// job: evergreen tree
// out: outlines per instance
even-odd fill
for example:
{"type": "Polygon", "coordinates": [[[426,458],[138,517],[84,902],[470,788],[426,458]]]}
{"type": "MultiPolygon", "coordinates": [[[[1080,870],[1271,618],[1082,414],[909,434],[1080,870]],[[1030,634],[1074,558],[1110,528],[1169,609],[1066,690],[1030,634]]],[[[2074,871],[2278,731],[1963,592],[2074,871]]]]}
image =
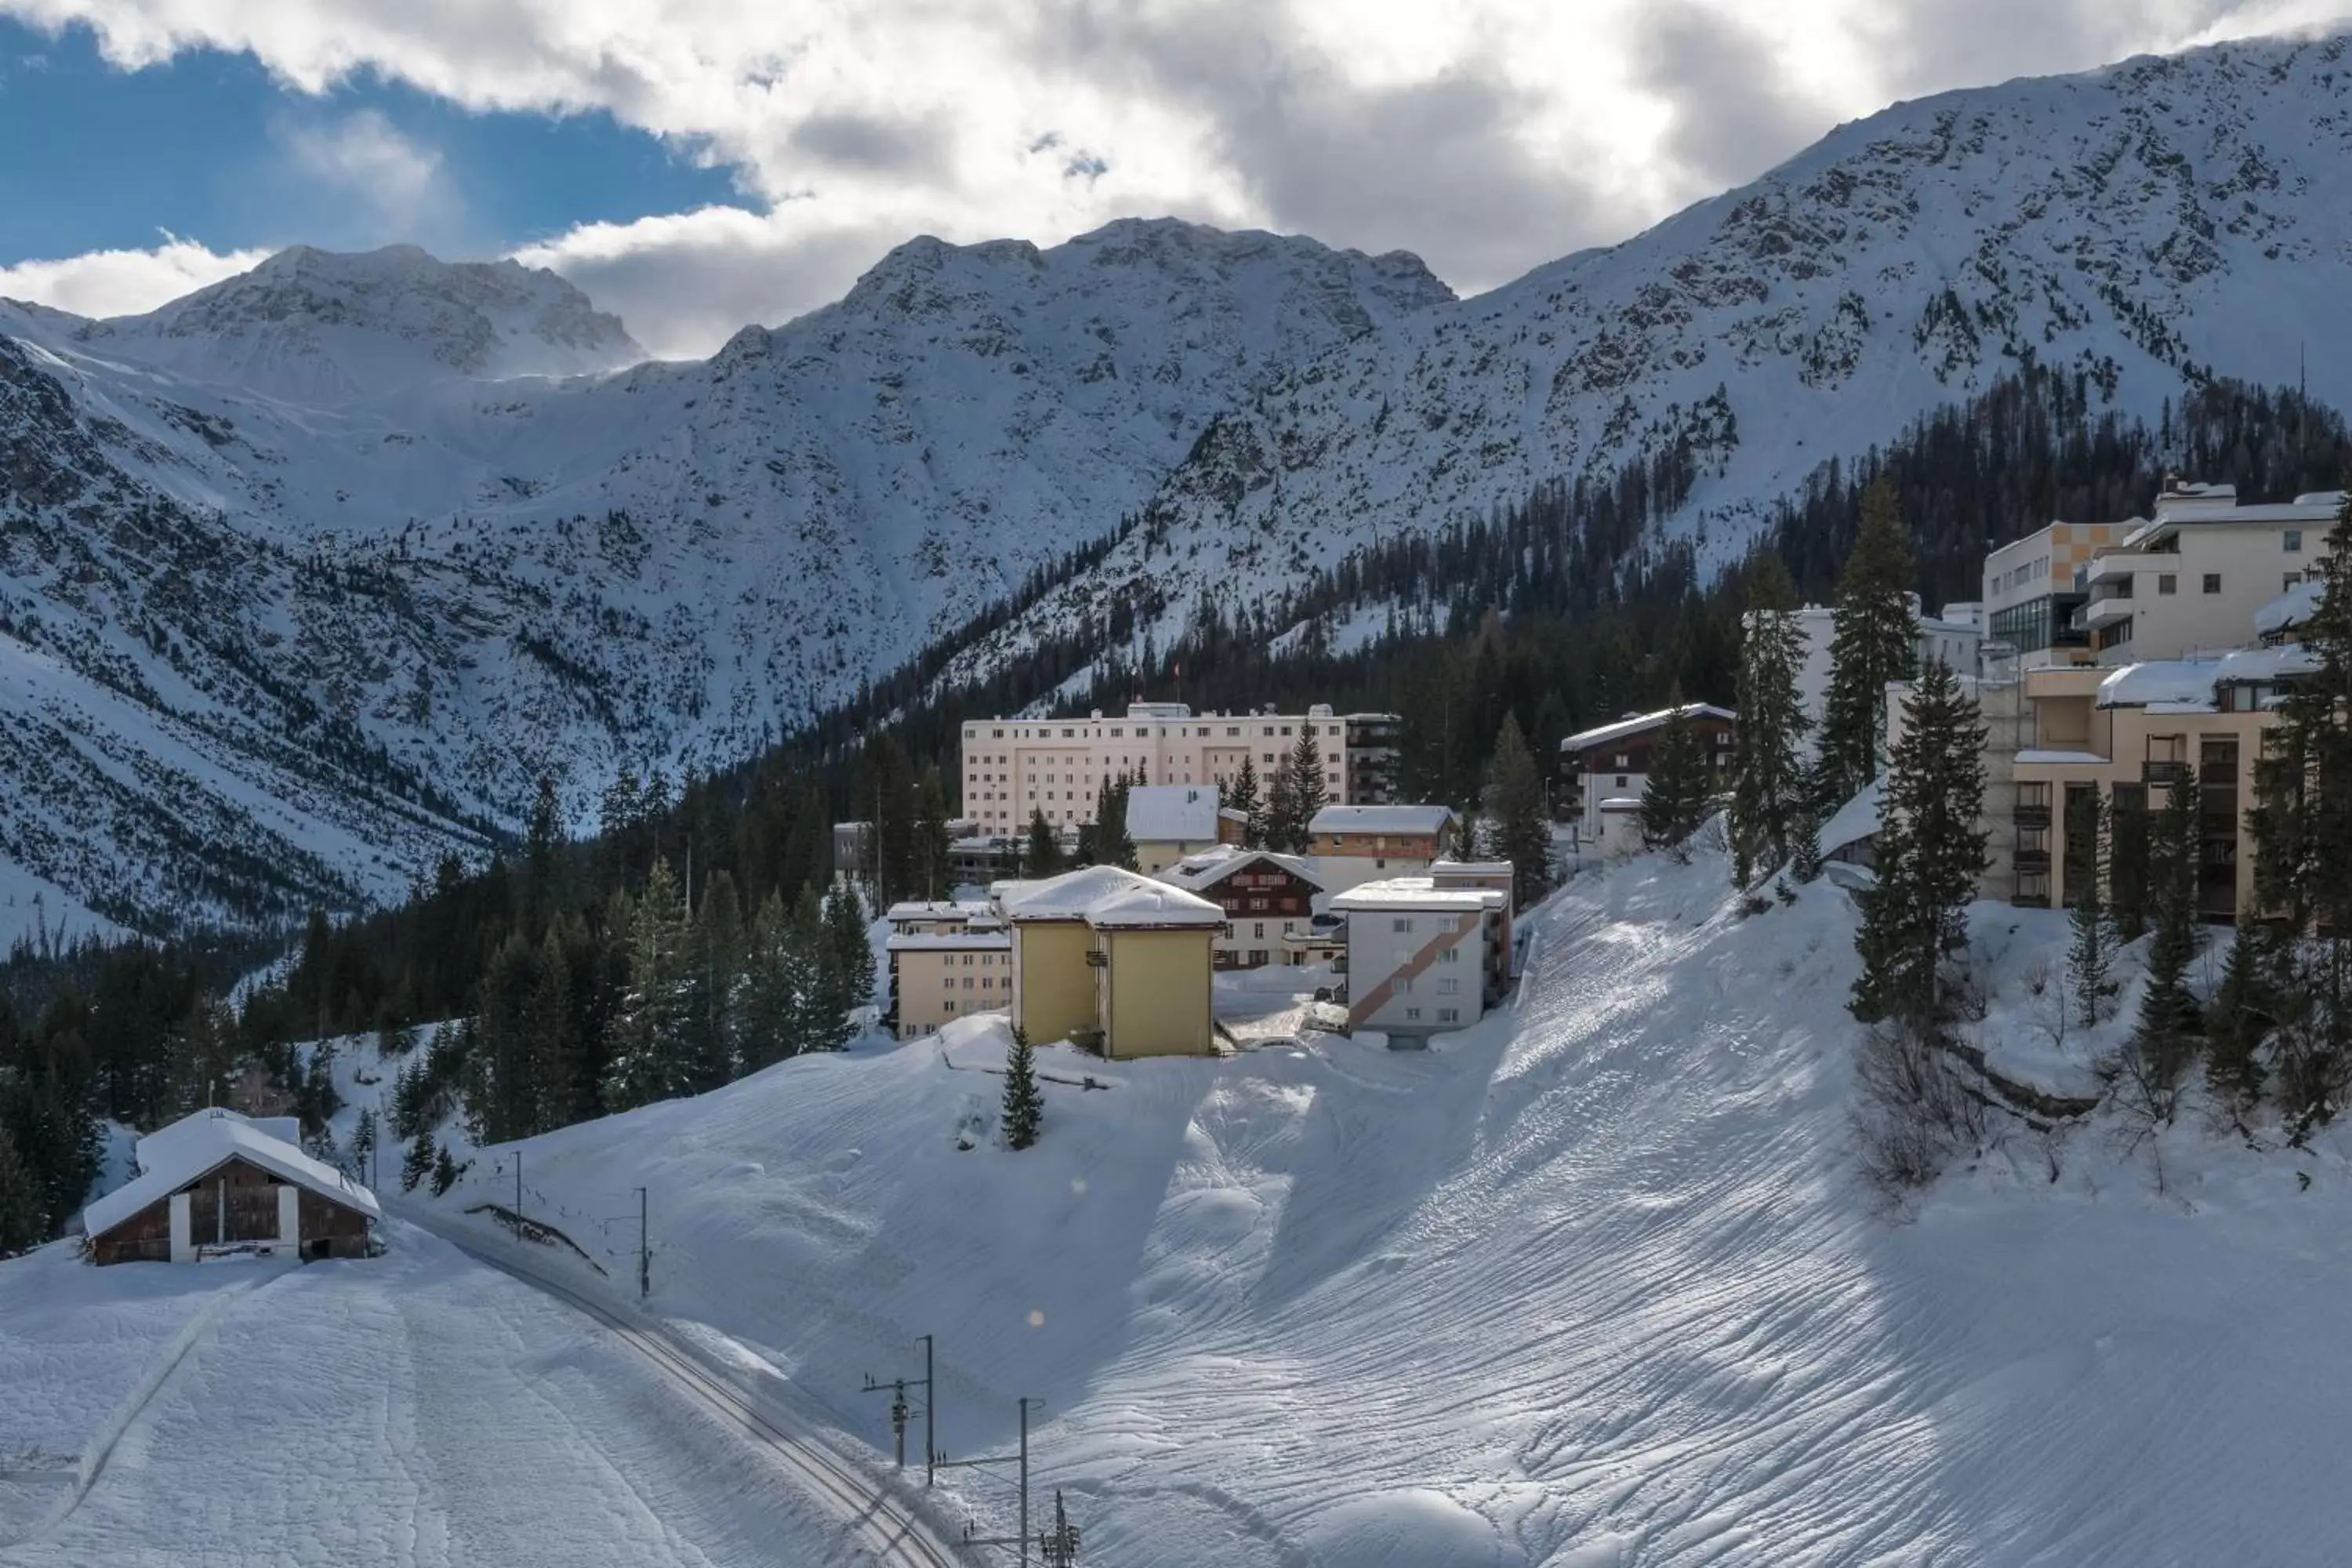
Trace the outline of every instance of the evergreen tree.
{"type": "Polygon", "coordinates": [[[1305,818],[1300,815],[1294,773],[1286,761],[1276,765],[1271,781],[1262,847],[1283,853],[1301,853],[1297,847],[1306,842],[1305,818]]]}
{"type": "Polygon", "coordinates": [[[0,1123],[0,1259],[30,1249],[43,1240],[47,1229],[40,1192],[30,1169],[19,1155],[8,1128],[0,1123]]]}
{"type": "Polygon", "coordinates": [[[1788,861],[1796,851],[1799,828],[1806,817],[1809,791],[1804,741],[1811,724],[1800,698],[1800,680],[1806,654],[1806,639],[1797,616],[1796,586],[1777,554],[1760,553],[1749,571],[1738,687],[1739,746],[1729,821],[1735,882],[1745,888],[1788,861]]]}
{"type": "Polygon", "coordinates": [[[2151,924],[2147,982],[2132,1043],[2134,1076],[2150,1096],[2150,1110],[2168,1120],[2174,1097],[2203,1033],[2202,1012],[2186,980],[2199,945],[2198,897],[2201,847],[2199,784],[2191,778],[2169,784],[2153,840],[2151,864],[2151,924]]]}
{"type": "Polygon", "coordinates": [[[1016,1030],[1008,1056],[1002,1105],[1003,1131],[1008,1148],[1024,1151],[1035,1143],[1042,1129],[1044,1103],[1041,1088],[1036,1079],[1034,1052],[1024,1034],[1016,1030]]]}
{"type": "Polygon", "coordinates": [[[401,1187],[404,1192],[413,1192],[433,1171],[436,1152],[435,1142],[429,1131],[420,1128],[406,1148],[401,1173],[401,1187]]]}
{"type": "Polygon", "coordinates": [[[937,765],[925,768],[919,789],[916,830],[916,858],[920,875],[919,892],[928,900],[945,900],[951,895],[950,815],[944,785],[937,765]]]}
{"type": "Polygon", "coordinates": [[[454,1186],[460,1174],[459,1168],[445,1144],[437,1147],[433,1158],[431,1169],[431,1185],[434,1195],[438,1196],[445,1194],[454,1186]]]}
{"type": "Polygon", "coordinates": [[[1107,778],[1098,790],[1095,821],[1091,830],[1091,863],[1136,869],[1137,851],[1127,822],[1128,807],[1131,794],[1131,781],[1124,776],[1107,778]]]}
{"type": "Polygon", "coordinates": [[[773,891],[763,901],[752,927],[748,945],[740,1035],[742,1071],[756,1071],[807,1049],[823,989],[822,965],[817,949],[822,940],[821,927],[814,911],[798,920],[773,891]]]}
{"type": "Polygon", "coordinates": [[[1891,485],[1883,480],[1864,491],[1859,535],[1840,577],[1832,611],[1832,670],[1820,750],[1823,810],[1833,809],[1880,775],[1885,727],[1885,692],[1889,683],[1913,678],[1918,629],[1909,603],[1916,574],[1891,485]]]}
{"type": "Polygon", "coordinates": [[[2117,988],[2110,974],[2114,935],[2105,908],[2102,887],[2105,872],[2104,813],[2092,819],[2093,841],[2087,867],[2072,903],[2069,975],[2076,1020],[2085,1027],[2095,1027],[2106,1019],[2117,988]]]}
{"type": "Polygon", "coordinates": [[[2327,551],[2308,571],[2321,584],[2318,604],[2302,629],[2301,647],[2309,666],[2286,677],[2276,724],[2257,770],[2257,799],[2248,823],[2255,847],[2256,903],[2280,926],[2272,993],[2278,1016],[2273,1034],[2274,1076],[2279,1100],[2297,1137],[2335,1114],[2352,1091],[2352,480],[2347,480],[2347,500],[2329,533],[2327,551]]]}
{"type": "Polygon", "coordinates": [[[1221,805],[1241,813],[1244,820],[1243,847],[1252,849],[1263,848],[1265,832],[1265,805],[1262,799],[1260,780],[1252,756],[1244,752],[1240,766],[1225,789],[1221,805]]]}
{"type": "Polygon", "coordinates": [[[643,818],[642,795],[636,773],[625,766],[604,791],[601,798],[595,854],[598,888],[605,891],[622,887],[641,864],[635,853],[638,827],[643,818]]]}
{"type": "Polygon", "coordinates": [[[629,997],[615,1024],[603,1100],[609,1109],[623,1110],[694,1092],[695,1065],[688,1050],[683,1018],[684,916],[679,890],[666,859],[657,860],[635,909],[635,924],[630,937],[629,997]]]}
{"type": "Polygon", "coordinates": [[[2106,805],[2106,901],[2117,935],[2125,943],[2136,941],[2147,931],[2150,906],[2151,845],[2148,813],[2138,786],[2119,786],[2106,805]],[[2127,787],[2135,793],[2126,800],[2121,792],[2127,787]]]}
{"type": "Polygon", "coordinates": [[[2261,1053],[2277,1015],[2268,979],[2274,961],[2266,951],[2271,942],[2267,926],[2251,920],[2239,927],[2227,956],[2212,1005],[2207,1014],[2205,1037],[2209,1078],[2218,1099],[2241,1113],[2259,1102],[2267,1078],[2261,1053]]]}
{"type": "Polygon", "coordinates": [[[374,1109],[362,1106],[355,1123],[351,1146],[354,1177],[364,1184],[373,1181],[373,1159],[376,1152],[378,1135],[378,1124],[374,1109]]]}
{"type": "Polygon", "coordinates": [[[563,904],[564,893],[560,882],[562,828],[560,805],[551,775],[543,773],[539,776],[527,829],[523,870],[523,932],[529,941],[537,942],[552,913],[563,904]]]}
{"type": "Polygon", "coordinates": [[[1059,875],[1063,868],[1063,857],[1057,836],[1042,807],[1033,808],[1023,867],[1024,876],[1040,879],[1059,875]]]}
{"type": "Polygon", "coordinates": [[[1523,910],[1545,896],[1551,884],[1551,831],[1545,816],[1541,787],[1536,766],[1515,717],[1507,713],[1497,739],[1486,800],[1486,815],[1493,820],[1496,850],[1513,865],[1514,905],[1523,910]]]}
{"type": "Polygon", "coordinates": [[[1965,910],[1986,862],[1987,832],[1978,825],[1985,779],[1984,731],[1975,702],[1964,694],[1948,666],[1932,660],[1910,696],[1906,724],[1890,759],[1877,845],[1877,881],[1863,897],[1857,944],[1864,969],[1854,989],[1853,1011],[1864,1023],[1893,1019],[1919,1040],[1941,1040],[1958,1012],[1957,982],[1948,962],[1963,948],[1965,910]]]}
{"type": "Polygon", "coordinates": [[[723,868],[710,876],[699,914],[688,935],[683,1016],[686,1053],[691,1062],[697,1093],[719,1087],[733,1078],[736,1049],[734,1011],[743,961],[744,934],[733,879],[723,868]]]}
{"type": "Polygon", "coordinates": [[[1641,802],[1641,820],[1644,845],[1654,850],[1682,846],[1706,818],[1712,799],[1706,756],[1685,712],[1678,688],[1670,698],[1671,715],[1662,727],[1658,747],[1641,802]]]}
{"type": "Polygon", "coordinates": [[[559,927],[550,926],[541,943],[520,1020],[522,1045],[520,1058],[525,1087],[521,1115],[530,1133],[547,1131],[573,1120],[569,1084],[575,1031],[573,976],[559,927]]]}
{"type": "Polygon", "coordinates": [[[1323,762],[1312,722],[1301,725],[1301,732],[1284,764],[1288,782],[1288,809],[1290,816],[1286,843],[1279,847],[1291,853],[1303,854],[1310,847],[1312,820],[1324,810],[1328,799],[1323,762]]]}
{"type": "Polygon", "coordinates": [[[803,1050],[837,1050],[845,1047],[854,1033],[853,1012],[870,1004],[875,987],[875,965],[864,914],[853,892],[838,888],[824,905],[819,940],[820,964],[817,1002],[807,1020],[803,1050]]]}

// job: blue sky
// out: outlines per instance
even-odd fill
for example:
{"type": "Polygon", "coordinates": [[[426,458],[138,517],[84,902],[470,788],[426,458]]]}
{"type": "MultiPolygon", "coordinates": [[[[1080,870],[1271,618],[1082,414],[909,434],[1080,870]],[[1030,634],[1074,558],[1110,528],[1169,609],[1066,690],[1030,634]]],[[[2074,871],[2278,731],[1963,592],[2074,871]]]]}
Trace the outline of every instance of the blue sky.
{"type": "Polygon", "coordinates": [[[615,223],[741,199],[728,170],[698,166],[692,148],[618,125],[606,114],[471,112],[366,72],[320,97],[283,89],[252,57],[204,49],[134,72],[108,66],[85,27],[50,37],[0,16],[0,147],[16,150],[0,158],[0,264],[153,245],[163,229],[222,251],[279,247],[296,241],[348,249],[410,239],[447,256],[498,255],[594,220],[615,223]]]}

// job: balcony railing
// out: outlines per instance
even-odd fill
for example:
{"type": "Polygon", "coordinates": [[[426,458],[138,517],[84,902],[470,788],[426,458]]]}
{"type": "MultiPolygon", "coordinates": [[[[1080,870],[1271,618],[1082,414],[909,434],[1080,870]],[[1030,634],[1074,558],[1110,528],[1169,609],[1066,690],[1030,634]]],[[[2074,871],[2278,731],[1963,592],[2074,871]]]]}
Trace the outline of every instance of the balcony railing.
{"type": "Polygon", "coordinates": [[[2047,848],[2038,849],[2020,848],[2015,855],[2016,868],[2022,872],[2047,871],[2051,865],[2051,853],[2047,848]]]}
{"type": "Polygon", "coordinates": [[[2186,762],[2150,760],[2143,762],[2142,783],[2150,785],[2167,785],[2188,782],[2189,775],[2189,766],[2186,762]]]}
{"type": "Polygon", "coordinates": [[[2208,762],[2200,763],[2199,773],[2200,782],[2206,785],[2233,785],[2238,782],[2239,771],[2236,762],[2208,762]]]}
{"type": "Polygon", "coordinates": [[[2052,809],[2048,805],[2020,805],[2014,807],[2012,813],[2012,825],[2018,827],[2049,827],[2052,822],[2052,809]]]}

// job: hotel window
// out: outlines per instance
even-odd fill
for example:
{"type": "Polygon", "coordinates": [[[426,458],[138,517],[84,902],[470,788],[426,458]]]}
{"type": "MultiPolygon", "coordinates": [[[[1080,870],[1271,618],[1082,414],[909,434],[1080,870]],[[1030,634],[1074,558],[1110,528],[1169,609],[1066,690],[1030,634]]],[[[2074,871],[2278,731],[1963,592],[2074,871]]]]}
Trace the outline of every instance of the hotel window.
{"type": "Polygon", "coordinates": [[[954,1014],[957,1010],[957,1001],[951,998],[944,1003],[943,1011],[948,1014],[954,1014]]]}
{"type": "MultiPolygon", "coordinates": [[[[1613,759],[1613,765],[1619,769],[1627,769],[1630,764],[1630,758],[1628,754],[1617,754],[1613,759]]],[[[1622,783],[1622,779],[1618,782],[1622,783]]]]}
{"type": "Polygon", "coordinates": [[[1458,1009],[1453,1008],[1440,1008],[1438,1012],[1438,1021],[1447,1023],[1458,1021],[1458,1009]]]}
{"type": "Polygon", "coordinates": [[[1449,947],[1440,952],[1438,961],[1442,963],[1452,963],[1458,962],[1460,955],[1460,949],[1449,947]]]}
{"type": "Polygon", "coordinates": [[[2210,573],[2203,575],[2202,590],[2205,595],[2219,595],[2221,591],[2221,574],[2210,573]]]}
{"type": "Polygon", "coordinates": [[[1265,936],[1265,924],[1263,921],[1255,922],[1254,927],[1254,937],[1263,940],[1265,936]]]}
{"type": "Polygon", "coordinates": [[[1421,1016],[1421,1009],[1417,1007],[1410,1007],[1405,1010],[1405,1016],[1408,1021],[1418,1021],[1421,1016]]]}
{"type": "Polygon", "coordinates": [[[1411,917],[1395,917],[1392,921],[1392,933],[1412,934],[1413,925],[1411,917]]]}
{"type": "Polygon", "coordinates": [[[2177,574],[2162,574],[2158,576],[2158,592],[2159,596],[2174,595],[2177,591],[2178,580],[2177,574]]]}
{"type": "Polygon", "coordinates": [[[2284,531],[2283,537],[2283,548],[2287,552],[2301,552],[2303,546],[2303,534],[2301,529],[2284,531]]]}
{"type": "Polygon", "coordinates": [[[1459,980],[1452,977],[1445,977],[1439,980],[1437,986],[1438,995],[1449,995],[1459,994],[1459,980]]]}

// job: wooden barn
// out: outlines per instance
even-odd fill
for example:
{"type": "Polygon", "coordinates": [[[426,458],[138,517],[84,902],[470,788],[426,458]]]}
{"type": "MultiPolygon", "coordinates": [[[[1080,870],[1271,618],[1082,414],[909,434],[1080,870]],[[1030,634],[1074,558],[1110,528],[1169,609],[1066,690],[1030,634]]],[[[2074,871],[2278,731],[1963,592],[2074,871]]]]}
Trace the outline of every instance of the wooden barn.
{"type": "Polygon", "coordinates": [[[133,1155],[141,1173],[123,1187],[89,1205],[83,1216],[88,1255],[97,1264],[140,1261],[193,1262],[206,1257],[243,1252],[314,1258],[365,1257],[372,1226],[382,1212],[372,1192],[304,1152],[289,1137],[289,1122],[247,1119],[232,1110],[202,1110],[140,1140],[133,1155]]]}

